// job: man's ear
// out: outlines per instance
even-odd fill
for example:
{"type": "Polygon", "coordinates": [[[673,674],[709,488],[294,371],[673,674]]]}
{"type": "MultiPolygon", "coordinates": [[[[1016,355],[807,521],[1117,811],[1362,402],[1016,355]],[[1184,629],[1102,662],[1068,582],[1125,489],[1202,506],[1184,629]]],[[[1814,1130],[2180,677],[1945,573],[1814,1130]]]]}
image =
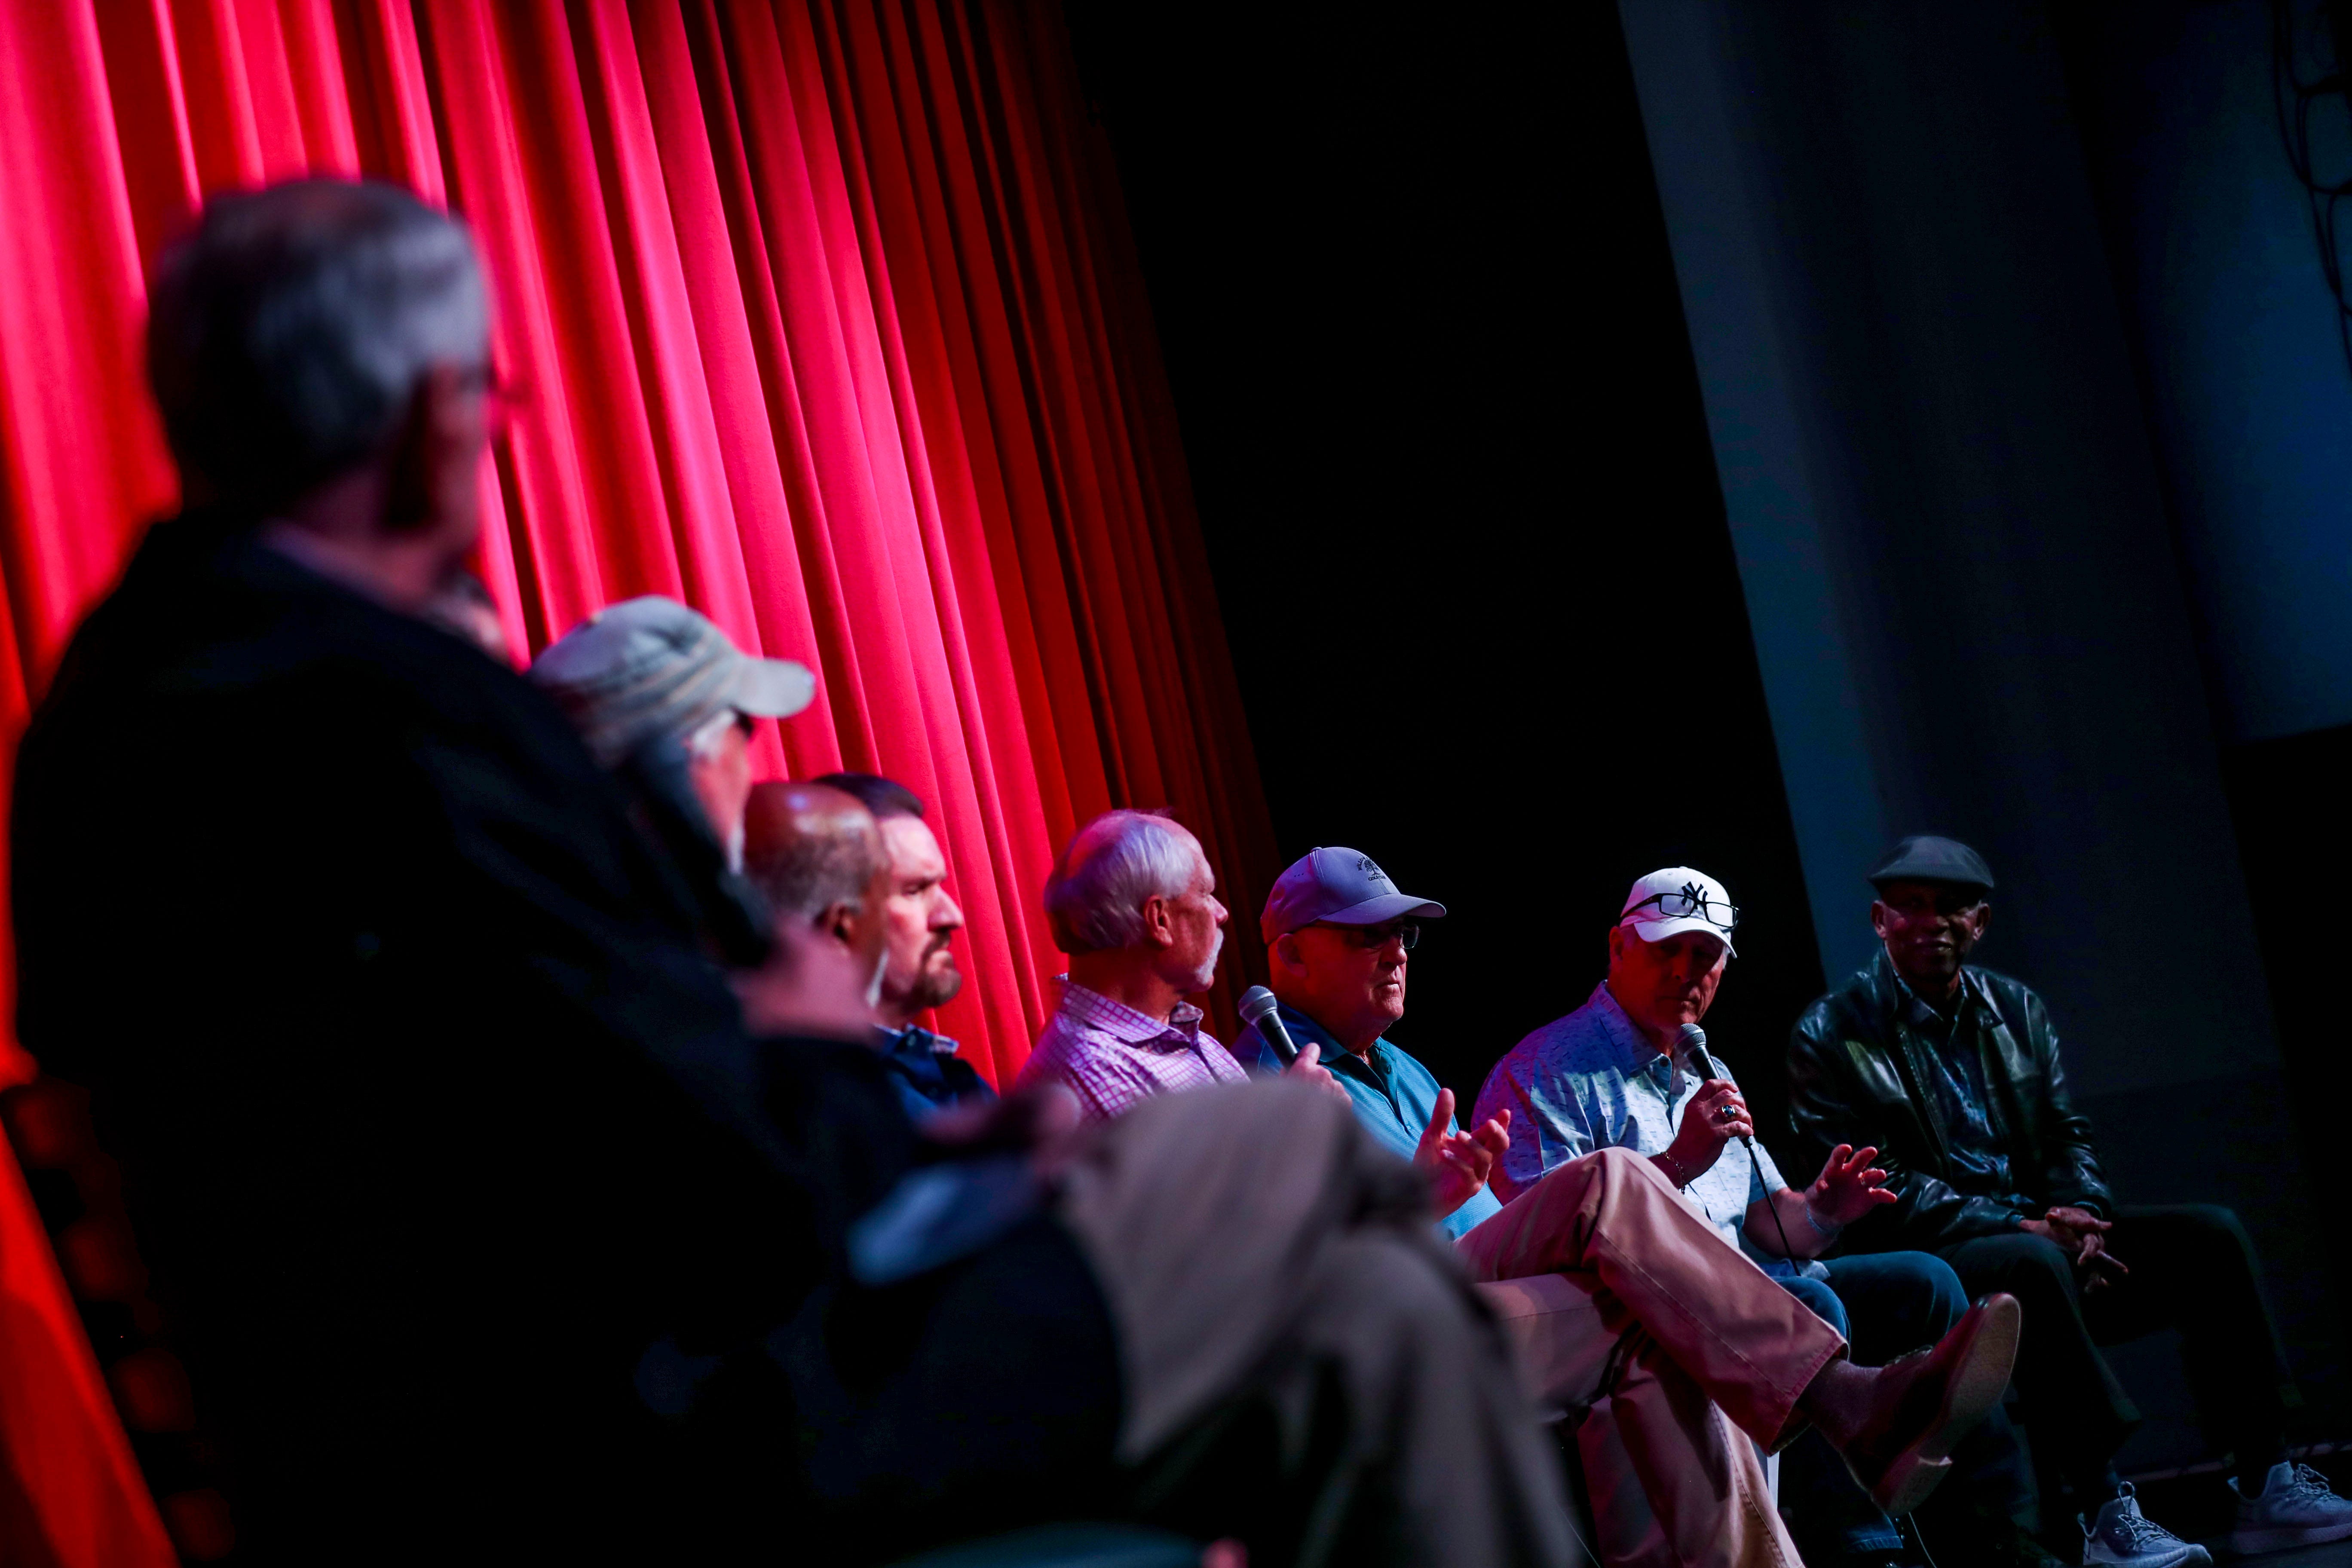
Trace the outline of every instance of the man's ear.
{"type": "Polygon", "coordinates": [[[1175,945],[1176,938],[1173,931],[1170,900],[1158,893],[1147,898],[1140,908],[1146,941],[1156,947],[1168,948],[1175,945]]]}
{"type": "Polygon", "coordinates": [[[838,900],[825,908],[817,919],[818,929],[846,946],[855,947],[861,911],[856,904],[849,900],[838,900]]]}
{"type": "Polygon", "coordinates": [[[1874,931],[1883,941],[1888,934],[1888,907],[1881,900],[1874,900],[1871,908],[1871,921],[1874,931]]]}
{"type": "Polygon", "coordinates": [[[454,367],[437,366],[427,371],[413,390],[404,413],[383,450],[387,475],[384,524],[390,531],[405,531],[431,519],[439,480],[436,459],[444,443],[441,429],[451,416],[450,404],[460,393],[454,367]]]}
{"type": "Polygon", "coordinates": [[[385,522],[391,531],[402,531],[437,522],[450,489],[474,484],[480,453],[484,416],[480,395],[468,372],[450,363],[430,366],[413,391],[404,415],[385,449],[388,477],[385,522]]]}
{"type": "Polygon", "coordinates": [[[1307,968],[1295,934],[1286,932],[1278,936],[1268,948],[1270,965],[1286,972],[1301,973],[1307,968]]]}
{"type": "Polygon", "coordinates": [[[1615,967],[1622,958],[1627,928],[1620,924],[1612,927],[1608,938],[1608,951],[1611,968],[1615,967]]]}
{"type": "Polygon", "coordinates": [[[1990,901],[1981,901],[1975,909],[1971,921],[1971,941],[1980,941],[1989,926],[1990,901]]]}

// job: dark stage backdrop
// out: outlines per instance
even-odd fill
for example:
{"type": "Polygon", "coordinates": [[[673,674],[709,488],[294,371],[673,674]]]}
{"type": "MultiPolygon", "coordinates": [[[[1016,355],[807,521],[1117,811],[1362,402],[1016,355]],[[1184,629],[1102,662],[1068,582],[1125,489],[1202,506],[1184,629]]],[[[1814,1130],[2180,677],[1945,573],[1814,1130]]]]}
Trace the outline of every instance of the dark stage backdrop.
{"type": "MultiPolygon", "coordinates": [[[[1636,875],[1685,862],[1721,877],[1743,910],[1738,951],[1708,1025],[1720,1053],[1752,1089],[1769,1143],[1782,1124],[1782,1047],[1794,1015],[1822,989],[1813,932],[1622,39],[1608,6],[1271,16],[1261,7],[1068,0],[1083,86],[1110,134],[1168,364],[1238,676],[1283,856],[1340,843],[1372,855],[1407,889],[1449,904],[1411,961],[1408,1016],[1394,1036],[1467,1100],[1496,1058],[1530,1029],[1580,1005],[1604,973],[1606,931],[1636,875]]],[[[1235,910],[1235,942],[1255,942],[1255,906],[1235,910]]]]}
{"type": "MultiPolygon", "coordinates": [[[[2315,397],[2336,322],[2306,227],[2294,244],[2299,192],[2259,151],[2274,138],[2262,0],[2157,5],[1846,0],[1792,7],[1628,0],[1622,16],[1825,959],[1843,965],[1870,952],[1857,882],[1890,835],[1936,826],[1978,844],[2001,880],[1982,961],[2034,984],[2060,1024],[2072,1081],[2124,1203],[2225,1202],[2239,1209],[2262,1254],[2314,1439],[2352,1431],[2344,1217],[2323,1179],[2339,1133],[2303,1081],[2331,1065],[2311,981],[2326,961],[2307,937],[2277,961],[2278,890],[2335,886],[2316,859],[2294,881],[2271,858],[2307,810],[2323,850],[2334,812],[2312,748],[2224,759],[2225,736],[2269,735],[2339,712],[2341,631],[2325,615],[2344,563],[2338,390],[2315,397]]],[[[2205,1455],[2170,1346],[2159,1336],[2117,1355],[2147,1419],[2120,1458],[2127,1473],[2205,1455]]]]}

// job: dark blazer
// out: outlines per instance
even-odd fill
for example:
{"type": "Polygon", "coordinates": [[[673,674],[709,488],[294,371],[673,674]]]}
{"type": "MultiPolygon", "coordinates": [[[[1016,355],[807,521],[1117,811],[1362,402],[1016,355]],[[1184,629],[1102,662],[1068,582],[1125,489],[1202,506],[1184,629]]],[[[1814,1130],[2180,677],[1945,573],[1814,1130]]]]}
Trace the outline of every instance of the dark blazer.
{"type": "Polygon", "coordinates": [[[1837,1143],[1876,1146],[1899,1202],[1878,1209],[1848,1232],[1847,1246],[1857,1250],[1937,1249],[1974,1237],[2016,1230],[2022,1202],[2034,1217],[2050,1205],[2073,1205],[2109,1216],[2113,1201],[2094,1151],[2090,1123],[2071,1106],[2052,1021],[2040,996],[2018,981],[1970,965],[1964,973],[1980,1000],[1978,1026],[1961,1036],[1966,1047],[1980,1051],[1992,1101],[1986,1109],[2019,1194],[1976,1193],[1957,1187],[1950,1152],[1956,1134],[1925,1088],[1929,1046],[1906,1021],[1907,999],[1885,952],[1808,1009],[1794,1027],[1789,1053],[1792,1121],[1811,1169],[1837,1143]]]}
{"type": "Polygon", "coordinates": [[[228,521],[189,516],[153,530],[117,589],[79,632],[21,747],[10,831],[22,1038],[49,1072],[91,1089],[101,1143],[114,1155],[166,1345],[189,1371],[200,1439],[155,1479],[160,1489],[216,1484],[229,1498],[241,1563],[661,1558],[698,1525],[785,1549],[805,1540],[793,1496],[791,1403],[763,1346],[839,1268],[844,1226],[907,1166],[915,1140],[874,1052],[859,1045],[748,1040],[725,983],[698,946],[692,900],[549,699],[469,646],[309,573],[228,521]],[[713,1497],[711,1454],[737,1460],[731,1489],[713,1497]],[[737,1394],[696,1400],[714,1377],[737,1394]]]}

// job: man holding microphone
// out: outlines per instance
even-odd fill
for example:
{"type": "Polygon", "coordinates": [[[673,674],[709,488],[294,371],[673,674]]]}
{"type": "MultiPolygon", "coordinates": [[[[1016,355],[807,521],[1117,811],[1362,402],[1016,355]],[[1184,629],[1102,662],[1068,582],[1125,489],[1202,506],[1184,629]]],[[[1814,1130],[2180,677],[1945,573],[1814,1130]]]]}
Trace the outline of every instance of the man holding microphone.
{"type": "MultiPolygon", "coordinates": [[[[1477,1112],[1467,1133],[1454,1122],[1454,1094],[1386,1035],[1403,1016],[1407,969],[1424,921],[1444,917],[1444,905],[1402,893],[1374,861],[1352,849],[1326,846],[1296,861],[1277,880],[1260,921],[1276,1008],[1237,1039],[1235,1056],[1265,1073],[1283,1072],[1286,1054],[1267,1038],[1274,1022],[1302,1060],[1316,1050],[1376,1140],[1425,1173],[1439,1224],[1475,1280],[1521,1280],[1556,1271],[1570,1283],[1564,1300],[1514,1321],[1534,1394],[1550,1405],[1584,1412],[1576,1434],[1605,1561],[1757,1568],[1796,1561],[1796,1550],[1771,1505],[1754,1443],[1776,1441],[1769,1423],[1726,1414],[1747,1406],[1738,1387],[1710,1380],[1708,1345],[1728,1331],[1738,1347],[1723,1363],[1752,1371],[1811,1361],[1838,1341],[1822,1316],[1801,1309],[1745,1259],[1720,1247],[1709,1226],[1668,1194],[1656,1171],[1621,1149],[1563,1155],[1549,1183],[1530,1173],[1499,1199],[1487,1184],[1520,1126],[1510,1109],[1477,1112]],[[1680,1278],[1671,1308],[1624,1299],[1590,1257],[1597,1248],[1638,1278],[1680,1278]],[[1611,1228],[1603,1189],[1622,1180],[1658,1199],[1650,1224],[1611,1228]]],[[[1843,1161],[1816,1202],[1839,1215],[1869,1201],[1868,1150],[1843,1161]]],[[[1978,1408],[2006,1383],[2006,1356],[1983,1342],[1981,1311],[1939,1349],[1938,1358],[1974,1355],[1995,1366],[1978,1408]]],[[[1843,1463],[1819,1428],[1803,1441],[1820,1448],[1852,1497],[1893,1538],[1885,1519],[1846,1473],[1876,1474],[1842,1441],[1843,1463]]],[[[1709,1163],[1725,1138],[1748,1125],[1735,1088],[1711,1085],[1709,1163]]],[[[1909,1504],[1880,1481],[1874,1487],[1897,1510],[1909,1504]]],[[[2002,1300],[1986,1310],[2014,1324],[2014,1307],[2002,1300]]]]}
{"type": "MultiPolygon", "coordinates": [[[[1930,1255],[1910,1251],[1822,1260],[1848,1225],[1892,1200],[1872,1147],[1836,1146],[1810,1187],[1790,1188],[1759,1143],[1743,1095],[1698,1030],[1732,957],[1737,912],[1723,884],[1700,870],[1673,866],[1635,881],[1608,937],[1609,973],[1582,1007],[1531,1034],[1494,1067],[1479,1094],[1472,1119],[1507,1125],[1510,1144],[1493,1170],[1494,1187],[1507,1200],[1562,1164],[1611,1146],[1645,1156],[1713,1222],[1719,1235],[1853,1342],[1856,1362],[1884,1363],[1945,1333],[1964,1313],[1969,1300],[1953,1269],[1930,1255]]],[[[1783,1479],[1781,1503],[1808,1562],[1882,1568],[1912,1561],[1892,1521],[1854,1486],[1823,1444],[1809,1438],[1791,1449],[1783,1479]]],[[[2021,1533],[2003,1521],[1968,1520],[1967,1534],[1992,1533],[2009,1561],[2016,1561],[2021,1533]]],[[[1998,1429],[1982,1440],[2011,1447],[1998,1429]]]]}

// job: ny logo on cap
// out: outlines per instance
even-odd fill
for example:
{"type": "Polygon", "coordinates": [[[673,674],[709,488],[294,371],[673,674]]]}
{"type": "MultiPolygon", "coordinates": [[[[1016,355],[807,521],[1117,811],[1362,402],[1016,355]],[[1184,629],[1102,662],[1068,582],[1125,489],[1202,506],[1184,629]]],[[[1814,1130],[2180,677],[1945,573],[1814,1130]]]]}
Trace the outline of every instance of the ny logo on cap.
{"type": "Polygon", "coordinates": [[[1393,887],[1393,883],[1369,856],[1360,856],[1358,861],[1358,870],[1370,879],[1393,887]]]}

